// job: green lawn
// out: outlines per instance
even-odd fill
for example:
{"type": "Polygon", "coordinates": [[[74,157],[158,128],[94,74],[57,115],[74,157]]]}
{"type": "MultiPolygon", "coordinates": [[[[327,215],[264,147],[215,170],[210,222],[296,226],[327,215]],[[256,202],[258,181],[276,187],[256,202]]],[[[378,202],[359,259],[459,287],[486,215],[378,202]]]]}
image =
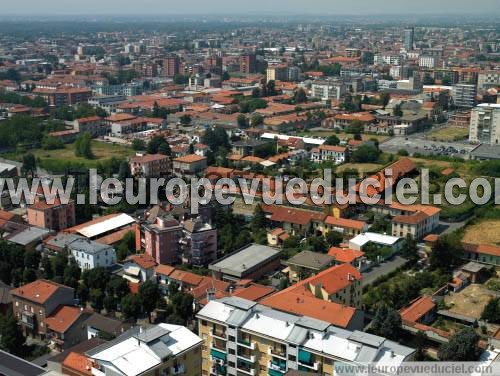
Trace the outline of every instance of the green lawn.
{"type": "Polygon", "coordinates": [[[467,138],[469,134],[469,130],[467,128],[447,127],[442,128],[430,131],[427,135],[427,138],[436,141],[441,141],[445,142],[458,141],[463,140],[467,138]]]}
{"type": "MultiPolygon", "coordinates": [[[[135,153],[133,149],[128,146],[108,143],[92,140],[92,150],[95,157],[94,159],[90,160],[80,157],[75,157],[74,144],[67,144],[64,149],[54,150],[33,149],[29,151],[34,154],[36,158],[41,160],[41,167],[64,163],[79,164],[87,168],[95,167],[99,163],[101,163],[114,157],[118,159],[124,159],[131,156],[135,153]]],[[[24,153],[9,153],[2,156],[8,159],[21,160],[24,153]]]]}

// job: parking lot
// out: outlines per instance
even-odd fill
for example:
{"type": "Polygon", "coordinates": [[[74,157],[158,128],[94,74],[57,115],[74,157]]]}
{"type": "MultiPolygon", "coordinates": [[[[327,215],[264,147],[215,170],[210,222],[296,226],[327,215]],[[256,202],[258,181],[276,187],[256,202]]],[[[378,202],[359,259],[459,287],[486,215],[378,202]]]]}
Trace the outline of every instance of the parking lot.
{"type": "Polygon", "coordinates": [[[395,154],[400,150],[404,149],[411,155],[418,153],[424,155],[441,155],[455,157],[460,157],[468,159],[470,152],[477,146],[462,142],[448,142],[430,141],[415,135],[410,135],[407,137],[394,137],[380,144],[380,149],[385,152],[395,154]]]}

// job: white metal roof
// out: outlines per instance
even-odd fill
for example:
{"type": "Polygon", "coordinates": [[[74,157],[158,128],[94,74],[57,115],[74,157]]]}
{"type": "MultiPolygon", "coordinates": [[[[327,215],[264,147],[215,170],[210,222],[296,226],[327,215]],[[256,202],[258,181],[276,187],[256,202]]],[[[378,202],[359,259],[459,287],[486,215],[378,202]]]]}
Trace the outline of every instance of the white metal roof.
{"type": "Polygon", "coordinates": [[[135,222],[135,220],[130,216],[123,213],[103,221],[84,227],[77,231],[80,234],[86,237],[92,238],[105,233],[125,226],[135,222]]]}
{"type": "Polygon", "coordinates": [[[285,135],[281,134],[269,133],[265,133],[261,135],[261,138],[270,139],[274,139],[276,138],[280,140],[287,140],[290,138],[295,138],[302,139],[304,143],[312,145],[319,145],[317,146],[323,145],[326,140],[325,139],[317,138],[306,137],[294,136],[285,135]]]}
{"type": "Polygon", "coordinates": [[[357,245],[362,246],[369,242],[372,242],[386,245],[391,246],[397,242],[401,238],[388,235],[381,234],[377,233],[367,232],[358,235],[349,241],[357,245]]]}

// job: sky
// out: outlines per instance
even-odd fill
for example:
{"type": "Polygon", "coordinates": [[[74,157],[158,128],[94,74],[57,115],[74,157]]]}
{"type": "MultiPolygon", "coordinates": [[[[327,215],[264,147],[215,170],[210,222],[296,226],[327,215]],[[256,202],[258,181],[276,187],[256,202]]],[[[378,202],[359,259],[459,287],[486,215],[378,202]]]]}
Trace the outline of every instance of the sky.
{"type": "Polygon", "coordinates": [[[351,15],[384,14],[439,14],[456,13],[465,14],[469,13],[480,14],[500,13],[500,0],[331,0],[179,0],[43,0],[20,0],[16,1],[2,0],[1,10],[5,14],[32,15],[41,14],[45,15],[56,14],[115,15],[162,14],[256,14],[269,14],[273,13],[298,14],[302,13],[323,15],[328,14],[347,14],[351,15]]]}

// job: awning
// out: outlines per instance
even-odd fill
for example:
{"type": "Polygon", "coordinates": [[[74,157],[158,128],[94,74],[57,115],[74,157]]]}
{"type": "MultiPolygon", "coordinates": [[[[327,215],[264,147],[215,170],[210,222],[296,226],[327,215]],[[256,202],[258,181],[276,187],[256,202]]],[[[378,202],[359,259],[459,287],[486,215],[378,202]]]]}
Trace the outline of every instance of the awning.
{"type": "Polygon", "coordinates": [[[306,351],[302,350],[299,349],[298,356],[298,358],[299,362],[307,364],[310,364],[312,359],[312,354],[306,351]]]}
{"type": "Polygon", "coordinates": [[[212,356],[218,359],[224,360],[225,362],[226,358],[226,354],[222,352],[215,349],[211,349],[210,353],[211,355],[212,356]]]}

